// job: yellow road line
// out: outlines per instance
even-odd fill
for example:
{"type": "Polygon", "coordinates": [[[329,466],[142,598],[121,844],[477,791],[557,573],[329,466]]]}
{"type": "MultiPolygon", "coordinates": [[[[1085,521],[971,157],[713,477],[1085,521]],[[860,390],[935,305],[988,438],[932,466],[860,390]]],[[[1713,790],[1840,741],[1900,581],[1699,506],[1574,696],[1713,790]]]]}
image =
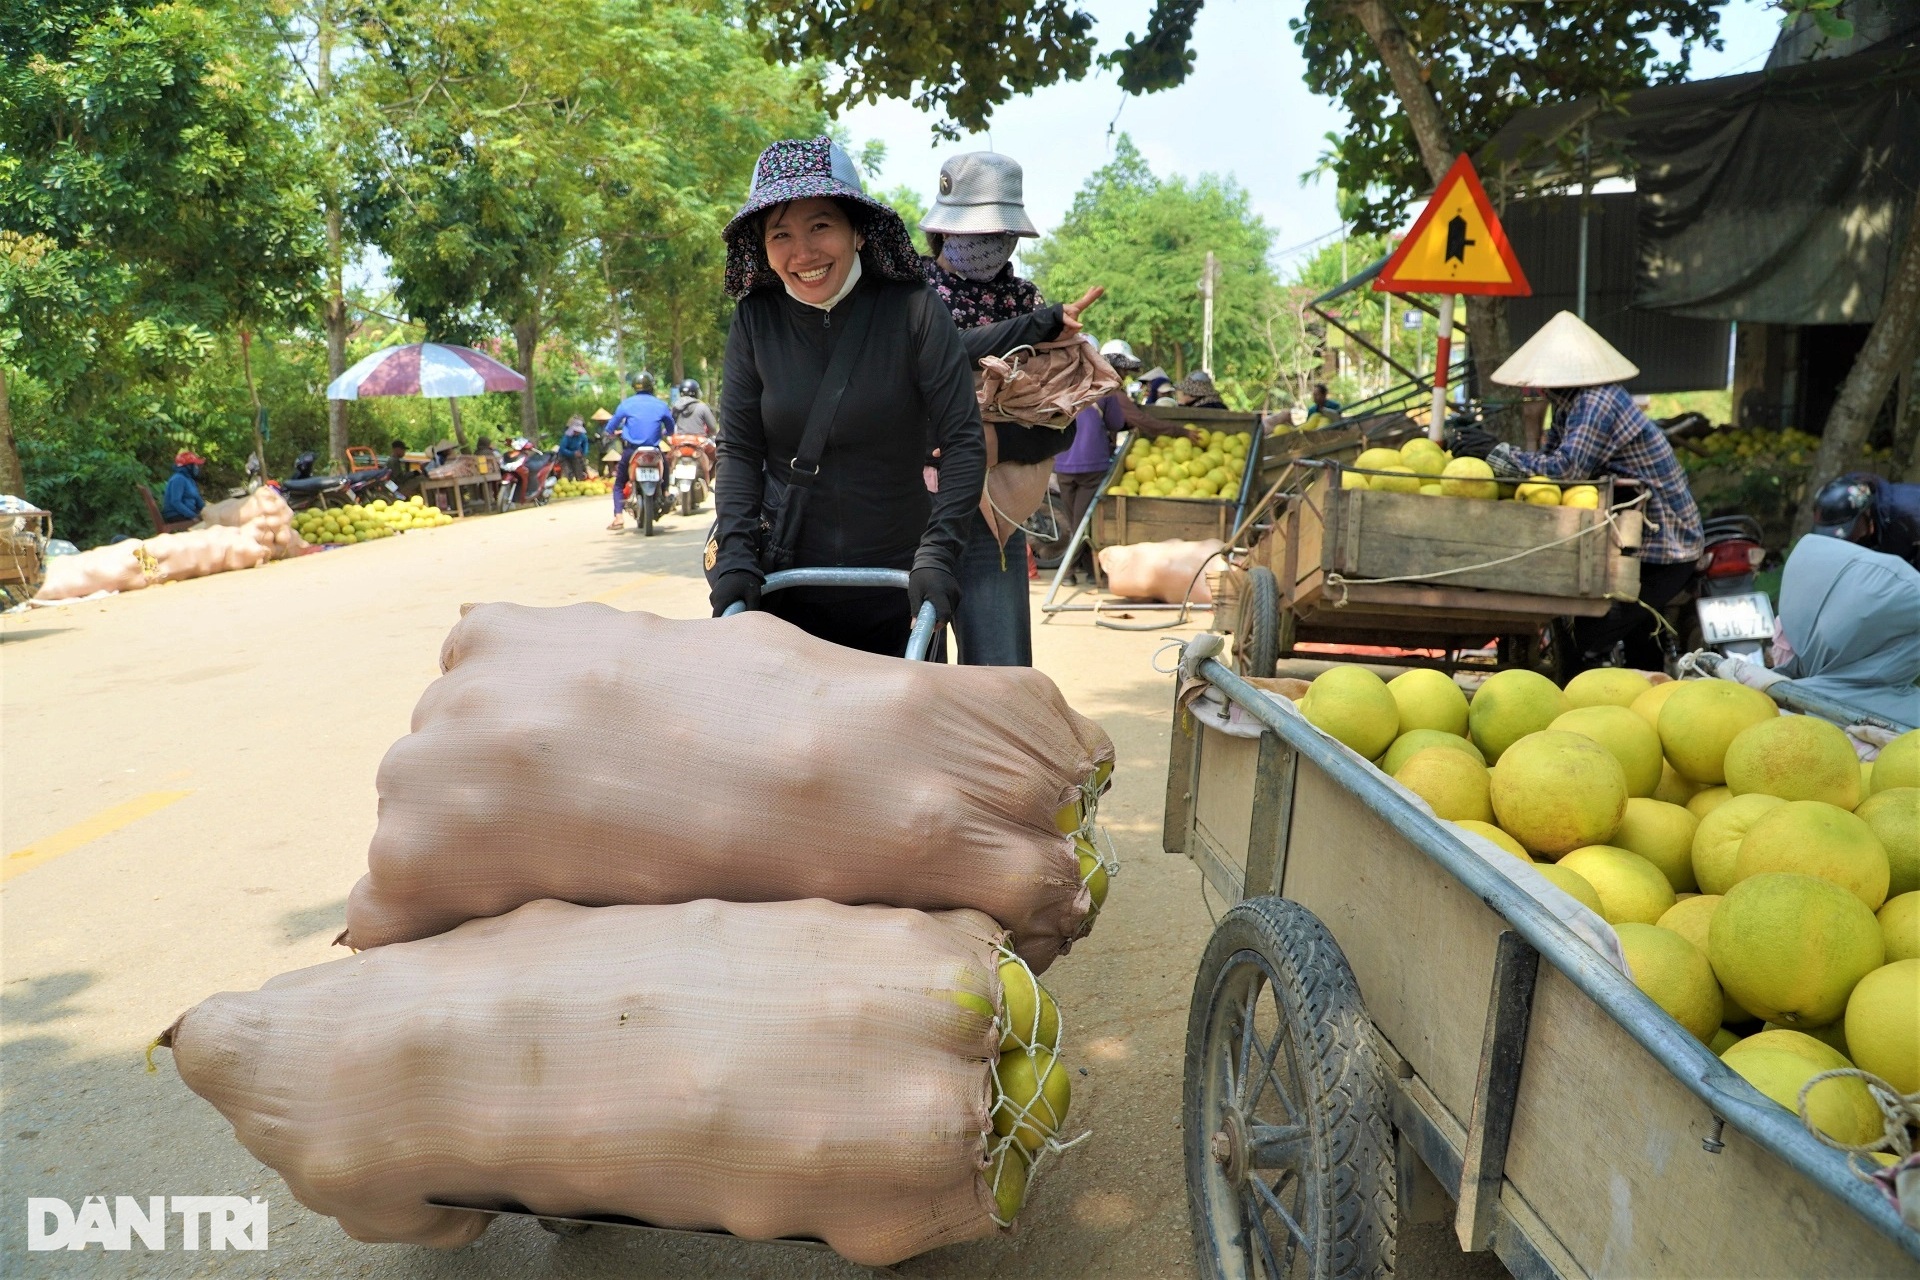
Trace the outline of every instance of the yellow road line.
{"type": "Polygon", "coordinates": [[[190,790],[150,792],[103,811],[79,823],[57,832],[34,844],[10,853],[0,865],[0,883],[5,881],[123,828],[144,817],[166,808],[192,794],[190,790]]]}
{"type": "Polygon", "coordinates": [[[605,603],[639,588],[664,580],[667,575],[655,573],[642,576],[589,597],[590,601],[605,603]]]}

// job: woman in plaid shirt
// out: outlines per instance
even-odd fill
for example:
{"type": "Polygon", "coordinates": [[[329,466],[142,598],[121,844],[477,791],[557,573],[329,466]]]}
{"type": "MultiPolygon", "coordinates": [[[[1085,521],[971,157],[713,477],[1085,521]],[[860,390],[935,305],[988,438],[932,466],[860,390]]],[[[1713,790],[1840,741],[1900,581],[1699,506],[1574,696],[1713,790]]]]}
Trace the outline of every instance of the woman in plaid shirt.
{"type": "Polygon", "coordinates": [[[1485,458],[1498,477],[1516,479],[1539,475],[1559,481],[1589,480],[1605,474],[1633,479],[1649,492],[1640,562],[1639,602],[1619,601],[1601,618],[1575,621],[1580,669],[1606,664],[1616,643],[1625,642],[1627,666],[1657,671],[1663,663],[1651,614],[1641,604],[1661,608],[1686,588],[1704,548],[1702,521],[1673,448],[1659,428],[1639,409],[1621,384],[1640,370],[1571,312],[1560,312],[1491,376],[1496,383],[1544,390],[1552,408],[1552,425],[1541,451],[1522,450],[1476,430],[1462,431],[1453,451],[1485,458]]]}

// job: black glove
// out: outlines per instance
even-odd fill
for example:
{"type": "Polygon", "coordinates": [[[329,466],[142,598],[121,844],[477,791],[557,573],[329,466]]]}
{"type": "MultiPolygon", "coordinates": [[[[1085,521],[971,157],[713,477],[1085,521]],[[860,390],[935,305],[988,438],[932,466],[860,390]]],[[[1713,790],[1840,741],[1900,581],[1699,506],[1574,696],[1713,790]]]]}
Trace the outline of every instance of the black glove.
{"type": "Polygon", "coordinates": [[[1464,427],[1453,433],[1451,451],[1457,458],[1462,456],[1484,459],[1500,442],[1495,436],[1477,427],[1464,427]]]}
{"type": "Polygon", "coordinates": [[[960,588],[954,576],[942,568],[928,566],[913,569],[909,574],[908,599],[910,615],[917,620],[923,601],[934,604],[936,625],[948,622],[960,598],[960,588]]]}
{"type": "Polygon", "coordinates": [[[710,586],[710,600],[715,618],[723,616],[728,608],[737,603],[744,603],[748,611],[760,608],[762,580],[759,575],[747,570],[735,570],[721,574],[710,586]]]}

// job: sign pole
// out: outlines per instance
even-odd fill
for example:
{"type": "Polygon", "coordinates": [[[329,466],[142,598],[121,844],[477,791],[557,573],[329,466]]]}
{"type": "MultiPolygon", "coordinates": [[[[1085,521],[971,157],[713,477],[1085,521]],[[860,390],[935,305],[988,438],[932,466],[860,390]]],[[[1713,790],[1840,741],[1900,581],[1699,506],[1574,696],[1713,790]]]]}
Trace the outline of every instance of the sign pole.
{"type": "Polygon", "coordinates": [[[1436,442],[1442,442],[1446,411],[1446,401],[1456,298],[1452,293],[1442,295],[1439,311],[1439,332],[1436,349],[1436,365],[1433,383],[1433,394],[1429,438],[1436,442]]]}

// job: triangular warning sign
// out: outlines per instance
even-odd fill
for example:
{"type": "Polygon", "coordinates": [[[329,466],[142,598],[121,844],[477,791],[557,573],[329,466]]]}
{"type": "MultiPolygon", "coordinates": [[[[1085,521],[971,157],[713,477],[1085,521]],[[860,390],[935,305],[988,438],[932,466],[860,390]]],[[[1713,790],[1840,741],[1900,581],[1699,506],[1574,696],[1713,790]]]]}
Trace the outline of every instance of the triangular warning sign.
{"type": "Polygon", "coordinates": [[[1416,223],[1376,277],[1372,288],[1384,292],[1526,296],[1532,292],[1468,156],[1462,153],[1448,171],[1416,223]]]}

